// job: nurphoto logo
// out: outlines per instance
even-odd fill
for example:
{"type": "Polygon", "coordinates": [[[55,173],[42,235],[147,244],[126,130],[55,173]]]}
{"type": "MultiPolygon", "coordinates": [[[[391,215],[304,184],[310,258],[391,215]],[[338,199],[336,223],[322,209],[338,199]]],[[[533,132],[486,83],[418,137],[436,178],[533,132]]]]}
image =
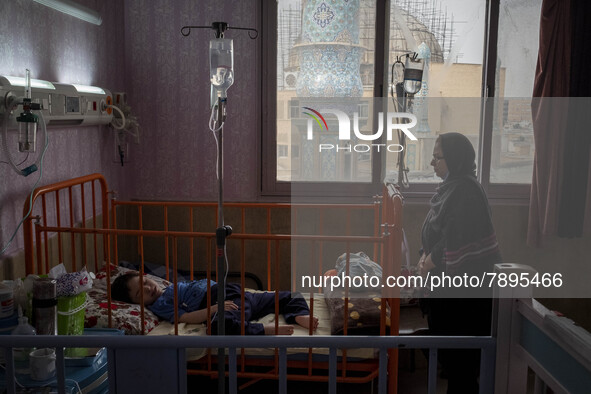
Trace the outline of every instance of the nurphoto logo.
{"type": "MultiPolygon", "coordinates": [[[[320,130],[329,131],[328,125],[323,114],[331,114],[337,117],[338,125],[338,140],[342,141],[343,145],[323,143],[319,143],[319,152],[334,150],[338,152],[342,151],[363,153],[368,152],[374,149],[378,152],[382,149],[386,149],[390,152],[399,152],[403,150],[403,146],[396,143],[390,143],[393,138],[393,130],[401,130],[411,141],[416,141],[417,137],[409,130],[418,124],[416,116],[410,113],[392,112],[388,112],[386,118],[386,135],[388,143],[369,143],[351,144],[351,121],[349,115],[343,111],[334,109],[326,109],[316,110],[309,107],[301,107],[305,110],[302,112],[310,117],[307,123],[307,140],[314,140],[314,120],[320,130]]],[[[366,134],[361,132],[359,128],[359,112],[353,112],[353,133],[357,140],[366,141],[375,141],[382,137],[384,130],[384,118],[383,113],[380,113],[378,124],[378,130],[372,134],[366,134]]]]}

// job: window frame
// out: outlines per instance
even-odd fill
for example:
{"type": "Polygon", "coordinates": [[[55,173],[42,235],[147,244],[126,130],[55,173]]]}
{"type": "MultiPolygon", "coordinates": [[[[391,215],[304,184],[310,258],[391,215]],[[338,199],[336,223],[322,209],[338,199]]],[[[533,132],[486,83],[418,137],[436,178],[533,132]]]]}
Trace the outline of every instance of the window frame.
{"type": "MultiPolygon", "coordinates": [[[[297,192],[292,190],[291,182],[277,181],[277,105],[277,20],[278,6],[275,0],[272,6],[262,6],[262,56],[261,65],[262,79],[261,114],[260,197],[278,200],[286,200],[292,197],[308,197],[312,199],[326,197],[336,198],[345,201],[354,201],[363,199],[380,193],[385,175],[386,155],[372,154],[372,183],[346,182],[332,182],[330,196],[326,195],[326,183],[316,182],[298,182],[297,192]]],[[[528,204],[531,184],[490,183],[495,87],[500,0],[486,0],[484,43],[481,92],[482,103],[480,115],[478,178],[493,203],[528,204]]],[[[388,86],[388,66],[389,35],[380,32],[390,32],[390,0],[376,0],[376,26],[374,60],[374,96],[383,98],[388,86]]],[[[411,183],[408,188],[402,189],[405,198],[411,202],[428,202],[438,184],[427,184],[411,183]]],[[[378,114],[374,112],[373,117],[376,122],[378,114]]]]}

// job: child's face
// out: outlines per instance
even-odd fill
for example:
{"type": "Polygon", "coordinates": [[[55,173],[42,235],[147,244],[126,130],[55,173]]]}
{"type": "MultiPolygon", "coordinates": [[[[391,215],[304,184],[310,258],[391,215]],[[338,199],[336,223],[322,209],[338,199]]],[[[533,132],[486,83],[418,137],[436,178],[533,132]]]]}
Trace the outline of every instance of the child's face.
{"type": "MultiPolygon", "coordinates": [[[[144,277],[143,280],[143,295],[144,305],[151,305],[161,296],[163,291],[158,284],[154,281],[148,278],[144,277]]],[[[129,280],[127,284],[130,298],[134,303],[140,304],[141,299],[140,276],[135,276],[129,280]]]]}

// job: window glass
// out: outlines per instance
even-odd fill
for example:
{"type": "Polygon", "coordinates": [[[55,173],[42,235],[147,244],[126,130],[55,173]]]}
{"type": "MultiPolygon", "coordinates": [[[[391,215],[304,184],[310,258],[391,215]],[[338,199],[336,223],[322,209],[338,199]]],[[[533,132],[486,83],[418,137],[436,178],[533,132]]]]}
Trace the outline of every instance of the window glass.
{"type": "MultiPolygon", "coordinates": [[[[277,0],[277,96],[275,137],[263,140],[272,141],[276,172],[268,178],[278,185],[288,182],[305,184],[310,179],[303,175],[313,169],[318,180],[329,182],[347,182],[368,183],[376,180],[376,171],[390,179],[398,179],[399,152],[380,151],[383,168],[376,168],[375,151],[349,153],[348,146],[329,155],[320,155],[312,150],[321,143],[334,143],[337,117],[321,112],[326,124],[314,123],[314,145],[303,137],[312,113],[303,108],[322,109],[321,101],[328,99],[359,99],[356,109],[363,129],[370,132],[376,129],[374,110],[370,100],[376,96],[373,90],[377,76],[374,65],[377,0],[328,1],[324,0],[277,0]]],[[[391,0],[389,28],[386,77],[392,82],[392,66],[399,60],[404,63],[406,53],[417,53],[425,65],[419,91],[406,101],[404,109],[417,116],[418,126],[412,130],[418,138],[415,142],[407,139],[404,151],[408,183],[431,184],[441,181],[434,174],[430,163],[434,144],[438,135],[447,132],[459,132],[468,136],[475,149],[479,153],[481,124],[483,61],[486,22],[486,0],[391,0]]],[[[491,151],[490,183],[530,183],[534,150],[531,116],[531,96],[537,54],[541,0],[500,0],[497,67],[494,106],[492,146],[483,146],[486,152],[491,151]]],[[[397,111],[396,94],[386,85],[383,95],[389,111],[397,111]]],[[[360,141],[351,140],[351,146],[355,147],[360,141]]],[[[377,36],[378,48],[384,47],[377,36]]]]}
{"type": "Polygon", "coordinates": [[[288,154],[288,146],[279,144],[277,147],[278,156],[279,158],[286,157],[288,154]]]}
{"type": "Polygon", "coordinates": [[[542,0],[500,0],[497,73],[497,85],[495,93],[495,114],[493,124],[490,183],[518,183],[527,184],[531,183],[533,169],[534,147],[533,127],[531,109],[531,102],[539,42],[539,28],[542,0]]]}
{"type": "MultiPolygon", "coordinates": [[[[304,137],[308,116],[300,103],[312,100],[321,103],[328,99],[373,97],[375,30],[375,0],[353,0],[336,2],[320,0],[279,0],[277,18],[277,144],[292,147],[278,153],[276,181],[296,181],[306,179],[303,174],[320,169],[324,181],[349,181],[366,182],[371,180],[371,165],[370,154],[353,157],[346,152],[337,152],[333,155],[320,155],[314,150],[316,145],[309,143],[304,137]]],[[[336,127],[329,127],[330,131],[318,136],[324,141],[330,141],[336,138],[336,127]]],[[[368,118],[368,106],[360,108],[363,117],[368,118]]],[[[327,118],[328,126],[332,120],[327,118]]]]}
{"type": "MultiPolygon", "coordinates": [[[[459,132],[468,136],[477,152],[479,143],[483,47],[485,26],[486,0],[446,0],[422,1],[394,0],[391,4],[390,16],[389,65],[389,81],[392,81],[393,65],[398,61],[405,65],[406,54],[416,52],[424,64],[423,68],[422,85],[419,92],[408,98],[402,108],[418,117],[418,125],[413,129],[417,141],[406,140],[405,158],[408,183],[430,183],[442,181],[436,177],[430,164],[434,145],[439,134],[449,132],[459,132]]],[[[386,177],[397,181],[399,153],[387,153],[386,177]]],[[[401,93],[389,88],[390,97],[400,98],[401,93]]]]}

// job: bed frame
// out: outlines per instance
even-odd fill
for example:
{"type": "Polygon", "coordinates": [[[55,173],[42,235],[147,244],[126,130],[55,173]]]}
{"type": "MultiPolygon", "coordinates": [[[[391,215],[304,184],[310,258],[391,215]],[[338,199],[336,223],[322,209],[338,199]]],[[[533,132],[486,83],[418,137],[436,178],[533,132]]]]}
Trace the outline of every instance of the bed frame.
{"type": "MultiPolygon", "coordinates": [[[[136,361],[138,351],[149,352],[146,364],[159,367],[164,353],[171,353],[170,358],[178,361],[174,370],[167,364],[170,375],[164,387],[178,386],[180,392],[186,392],[185,373],[200,374],[217,377],[217,371],[210,367],[199,370],[186,370],[184,347],[225,347],[229,350],[228,371],[230,392],[238,393],[237,377],[249,377],[253,379],[278,378],[280,393],[287,393],[287,379],[328,381],[329,393],[336,393],[337,383],[367,381],[377,375],[379,393],[395,393],[397,388],[397,359],[396,348],[429,349],[428,393],[436,392],[437,368],[437,350],[443,348],[481,348],[480,393],[523,393],[528,389],[528,368],[535,373],[534,392],[545,392],[547,386],[557,393],[587,392],[591,379],[591,335],[564,317],[557,316],[532,299],[531,289],[524,291],[505,288],[500,290],[511,294],[496,294],[492,337],[458,337],[396,336],[398,313],[396,300],[386,299],[392,309],[392,328],[378,337],[313,336],[295,337],[185,337],[168,336],[148,337],[144,336],[120,337],[94,336],[88,337],[36,336],[33,340],[28,336],[0,336],[0,347],[6,350],[6,376],[15,376],[11,349],[15,347],[55,347],[57,356],[57,386],[60,392],[65,392],[64,347],[105,346],[109,353],[109,385],[112,392],[131,384],[139,388],[137,379],[130,380],[120,354],[136,361]],[[328,376],[316,376],[309,372],[298,375],[291,374],[289,367],[293,365],[286,355],[286,347],[329,347],[328,376]],[[266,373],[247,375],[245,368],[252,359],[244,360],[243,349],[261,346],[278,347],[278,354],[266,373]],[[337,349],[354,346],[379,348],[379,355],[375,361],[360,363],[337,357],[337,349]],[[366,372],[363,377],[351,376],[358,371],[366,372]]],[[[64,261],[70,255],[69,265],[74,269],[84,264],[96,270],[103,261],[116,261],[117,237],[126,234],[136,237],[140,250],[143,237],[158,235],[172,239],[183,236],[212,237],[212,233],[142,230],[128,230],[115,227],[117,201],[110,198],[104,177],[96,174],[36,189],[32,200],[27,199],[24,210],[26,215],[32,202],[35,207],[25,222],[26,273],[44,273],[57,261],[64,261]],[[62,239],[56,246],[54,239],[62,239]],[[82,235],[83,241],[75,240],[82,235]]],[[[391,261],[389,273],[399,269],[401,218],[401,198],[390,186],[375,211],[386,230],[379,238],[378,244],[383,253],[381,261],[391,261]]],[[[239,231],[231,237],[239,238],[240,245],[250,237],[261,237],[272,244],[289,240],[290,236],[247,235],[239,231]]],[[[497,272],[528,272],[532,268],[511,264],[497,264],[497,272]]],[[[139,383],[148,389],[160,382],[146,378],[139,383]]],[[[6,380],[8,393],[16,393],[15,380],[6,380]]],[[[304,362],[308,370],[317,368],[316,362],[310,357],[304,362]]],[[[253,204],[269,211],[283,204],[253,204]]],[[[216,359],[209,355],[207,363],[214,364],[216,359]]],[[[141,211],[143,204],[131,204],[141,211]]],[[[177,259],[172,258],[172,266],[176,269],[177,259]]]]}
{"type": "MultiPolygon", "coordinates": [[[[196,217],[206,211],[216,212],[216,203],[182,202],[118,201],[109,189],[103,176],[98,173],[38,188],[24,205],[24,214],[32,210],[31,214],[24,222],[26,274],[45,273],[58,262],[64,262],[68,270],[77,270],[84,266],[97,272],[103,263],[116,264],[123,254],[122,240],[132,238],[140,263],[140,273],[144,272],[145,252],[158,238],[164,247],[164,264],[173,274],[169,280],[176,284],[180,253],[183,262],[187,261],[192,280],[194,270],[204,270],[208,279],[212,279],[212,263],[214,259],[215,225],[206,231],[194,225],[196,217]],[[184,209],[189,222],[173,229],[169,217],[174,209],[184,209]],[[147,227],[146,223],[153,220],[145,212],[151,209],[158,209],[161,223],[158,227],[147,227]],[[135,228],[120,227],[123,212],[134,217],[135,228]],[[189,240],[188,247],[180,248],[182,240],[189,240]]],[[[224,208],[235,209],[240,222],[230,238],[234,243],[227,248],[239,249],[240,279],[243,290],[245,286],[247,243],[253,241],[265,244],[266,266],[266,290],[278,291],[280,287],[280,261],[287,259],[281,252],[292,242],[310,242],[319,268],[318,274],[322,275],[327,264],[334,264],[334,260],[326,262],[326,249],[335,242],[343,245],[341,250],[351,251],[356,243],[371,244],[373,248],[373,259],[382,266],[384,275],[399,275],[402,237],[402,197],[393,186],[385,186],[383,196],[375,196],[373,203],[333,205],[323,204],[237,203],[225,204],[224,208]],[[277,233],[272,219],[277,212],[296,212],[314,208],[320,212],[318,226],[324,226],[324,209],[339,210],[346,223],[343,235],[335,236],[313,235],[293,235],[289,232],[277,233]],[[373,236],[352,235],[351,216],[360,212],[372,219],[373,236]],[[249,233],[248,213],[252,210],[264,212],[265,230],[261,233],[249,233]]],[[[379,359],[353,360],[347,357],[347,350],[343,349],[338,364],[337,382],[352,383],[370,382],[380,374],[379,359]]],[[[245,386],[261,379],[278,379],[278,349],[273,357],[260,359],[248,357],[241,348],[237,363],[237,377],[252,379],[245,386]]],[[[329,370],[329,361],[315,358],[310,347],[304,360],[287,360],[287,379],[313,381],[329,381],[328,374],[318,375],[318,370],[329,370]]],[[[400,304],[397,291],[391,289],[381,297],[380,336],[398,336],[400,304]],[[385,323],[390,308],[390,324],[385,323]]],[[[189,374],[217,377],[216,358],[211,351],[195,367],[187,369],[189,374]]],[[[388,349],[388,392],[395,393],[397,385],[398,354],[396,349],[388,349]]],[[[109,285],[107,289],[109,320],[111,326],[111,298],[109,285]]],[[[348,291],[345,290],[345,316],[348,316],[348,291]]],[[[178,334],[178,316],[175,316],[175,334],[178,334]]],[[[142,327],[144,322],[144,309],[141,305],[142,327]]],[[[292,267],[297,267],[298,261],[291,261],[292,267]]],[[[110,283],[110,271],[107,270],[107,282],[110,283]]],[[[347,336],[347,324],[343,334],[347,336]]],[[[208,288],[208,301],[211,296],[208,288]]]]}

